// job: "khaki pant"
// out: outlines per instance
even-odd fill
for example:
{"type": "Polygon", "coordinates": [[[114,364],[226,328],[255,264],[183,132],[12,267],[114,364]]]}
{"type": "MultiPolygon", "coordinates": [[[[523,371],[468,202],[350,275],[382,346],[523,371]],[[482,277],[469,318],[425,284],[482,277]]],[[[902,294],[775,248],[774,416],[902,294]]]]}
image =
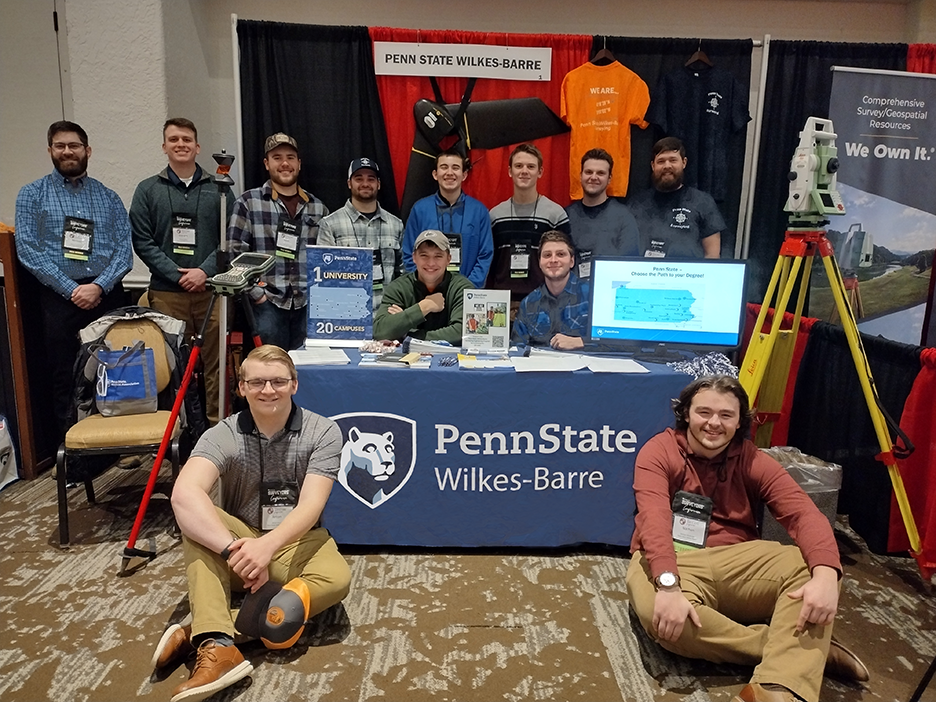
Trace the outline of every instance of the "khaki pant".
{"type": "MultiPolygon", "coordinates": [[[[189,342],[201,328],[213,293],[210,289],[202,292],[169,292],[150,289],[148,293],[150,307],[157,311],[185,322],[185,334],[189,342]]],[[[216,301],[211,317],[205,331],[204,341],[200,355],[204,368],[206,407],[206,412],[210,426],[216,424],[220,419],[219,400],[220,377],[219,372],[219,357],[220,301],[216,301]]]]}
{"type": "MultiPolygon", "coordinates": [[[[269,580],[284,584],[297,577],[301,577],[309,589],[311,600],[310,617],[343,600],[349,592],[350,580],[350,569],[327,530],[322,527],[311,530],[295,542],[277,551],[269,565],[269,580]]],[[[183,536],[183,549],[192,615],[192,636],[213,631],[235,636],[234,620],[235,616],[230,607],[230,589],[243,590],[243,584],[218,554],[183,536]]],[[[216,508],[219,515],[233,538],[261,536],[263,532],[216,508]]]]}
{"type": "MultiPolygon", "coordinates": [[[[697,628],[688,618],[680,638],[675,642],[657,641],[663,648],[682,656],[716,662],[756,666],[751,682],[781,684],[809,702],[818,700],[833,627],[809,625],[801,635],[794,632],[802,601],[790,599],[786,594],[797,589],[810,579],[810,574],[798,548],[768,541],[752,541],[745,543],[683,552],[676,554],[682,590],[699,615],[702,625],[697,628]]],[[[639,552],[632,557],[626,576],[631,603],[644,629],[656,640],[652,625],[655,592],[647,560],[639,552]]]]}

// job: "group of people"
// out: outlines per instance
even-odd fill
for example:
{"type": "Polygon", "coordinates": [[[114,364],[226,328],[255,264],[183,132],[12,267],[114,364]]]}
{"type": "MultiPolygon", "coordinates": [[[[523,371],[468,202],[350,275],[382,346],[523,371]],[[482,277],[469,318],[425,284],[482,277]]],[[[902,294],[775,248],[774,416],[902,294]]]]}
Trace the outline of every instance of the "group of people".
{"type": "MultiPolygon", "coordinates": [[[[717,376],[693,380],[673,403],[675,426],[649,439],[637,454],[634,481],[637,511],[626,584],[631,604],[644,630],[665,649],[684,657],[754,666],[754,674],[733,702],[817,702],[824,673],[852,682],[869,680],[868,670],[854,654],[831,638],[843,570],[832,529],[826,518],[786,471],[749,440],[752,414],[746,393],[736,378],[717,376]],[[766,504],[796,540],[796,547],[759,540],[756,514],[766,504]]],[[[342,442],[337,424],[291,402],[298,387],[296,369],[286,351],[266,344],[253,350],[241,364],[239,385],[249,407],[205,432],[176,481],[171,500],[181,532],[192,619],[166,628],[151,659],[155,668],[165,671],[189,657],[195,659],[190,678],[175,688],[170,702],[194,702],[232,685],[254,669],[236,645],[242,639],[261,639],[267,648],[282,649],[297,643],[309,618],[344,599],[351,587],[350,570],[320,518],[337,475],[342,442]],[[208,495],[220,479],[222,500],[216,507],[208,495]],[[245,591],[241,606],[232,610],[231,591],[245,591]]]]}
{"type": "MultiPolygon", "coordinates": [[[[514,337],[563,349],[580,347],[587,311],[588,261],[596,255],[718,256],[721,221],[713,202],[680,181],[686,158],[677,141],[664,139],[653,149],[654,188],[625,205],[605,194],[613,163],[607,153],[592,149],[582,157],[583,199],[564,209],[535,193],[543,162],[535,147],[523,144],[510,155],[514,197],[489,211],[461,191],[466,165],[458,153],[440,153],[434,174],[440,190],[415,205],[406,225],[379,206],[380,168],[369,158],[354,159],[348,170],[349,201],[334,214],[298,184],[301,161],[295,139],[276,133],[264,142],[268,181],[231,202],[227,230],[234,251],[260,251],[276,257],[274,269],[250,292],[263,345],[250,352],[239,369],[239,388],[248,408],[218,422],[218,406],[208,407],[215,424],[203,434],[173,487],[172,504],[182,535],[192,621],[170,625],[158,642],[152,664],[164,669],[194,655],[191,677],[173,691],[171,702],[195,702],[232,685],[253,670],[236,645],[239,636],[262,640],[269,649],[286,648],[298,642],[308,618],[343,600],[351,586],[350,569],[320,519],[337,475],[343,437],[336,423],[292,402],[298,387],[296,368],[286,351],[305,340],[305,244],[370,247],[374,252],[375,338],[413,334],[455,342],[461,336],[461,291],[489,282],[521,295],[514,337]],[[247,593],[237,613],[231,609],[231,590],[247,593]],[[220,505],[210,496],[220,480],[220,505]]],[[[682,656],[755,666],[754,675],[734,702],[817,701],[823,672],[854,680],[868,680],[868,670],[855,655],[831,639],[842,569],[831,525],[782,467],[750,442],[751,412],[746,392],[733,377],[708,377],[690,383],[674,403],[675,427],[649,439],[637,455],[634,482],[637,510],[626,588],[641,625],[662,647],[682,656]],[[756,511],[765,503],[797,541],[796,547],[758,540],[756,511]]],[[[120,280],[131,268],[131,244],[151,270],[150,304],[196,328],[208,306],[207,278],[215,273],[221,218],[219,188],[195,160],[199,152],[196,127],[186,119],[169,119],[162,134],[168,168],[138,184],[129,215],[116,194],[86,174],[91,151],[86,132],[73,122],[55,122],[47,132],[54,172],[22,188],[16,203],[16,241],[19,258],[42,284],[40,322],[56,387],[56,417],[67,407],[79,328],[121,303],[120,280]]]]}

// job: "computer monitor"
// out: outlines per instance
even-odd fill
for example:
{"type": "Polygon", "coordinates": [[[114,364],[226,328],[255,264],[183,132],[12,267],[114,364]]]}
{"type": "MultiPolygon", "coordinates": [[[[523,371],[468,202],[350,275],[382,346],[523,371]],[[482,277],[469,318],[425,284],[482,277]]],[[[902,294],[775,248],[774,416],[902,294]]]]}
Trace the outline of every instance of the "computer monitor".
{"type": "Polygon", "coordinates": [[[689,349],[698,352],[735,350],[740,344],[743,331],[745,302],[746,262],[726,259],[612,258],[600,257],[592,260],[591,271],[589,338],[605,346],[638,352],[654,350],[654,359],[665,360],[668,348],[689,349]]]}

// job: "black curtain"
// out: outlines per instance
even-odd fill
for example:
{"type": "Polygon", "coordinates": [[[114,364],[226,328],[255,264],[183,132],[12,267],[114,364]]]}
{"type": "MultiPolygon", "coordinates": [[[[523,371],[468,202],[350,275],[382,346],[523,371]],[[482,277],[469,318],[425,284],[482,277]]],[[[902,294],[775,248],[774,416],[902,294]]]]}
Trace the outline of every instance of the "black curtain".
{"type": "MultiPolygon", "coordinates": [[[[666,74],[683,67],[690,56],[700,47],[715,65],[735,75],[744,86],[750,84],[752,40],[717,40],[679,39],[612,37],[595,36],[593,40],[592,55],[605,46],[614,54],[618,61],[636,73],[648,86],[652,95],[660,79],[666,74]]],[[[728,227],[721,237],[723,256],[733,257],[739,212],[745,150],[746,130],[731,136],[729,147],[729,176],[726,199],[718,204],[728,227]]],[[[656,126],[652,125],[645,130],[631,127],[632,149],[628,193],[650,187],[650,166],[653,143],[665,135],[656,126]]]]}
{"type": "Polygon", "coordinates": [[[298,141],[301,161],[300,185],[324,201],[331,212],[340,208],[348,198],[347,169],[352,159],[363,156],[376,159],[381,168],[380,204],[390,212],[399,212],[385,126],[374,72],[371,42],[367,27],[341,27],[238,20],[245,183],[241,184],[244,190],[262,185],[269,177],[263,166],[263,141],[268,135],[281,131],[293,136],[298,141]]]}
{"type": "Polygon", "coordinates": [[[784,237],[787,221],[783,208],[788,196],[789,182],[787,178],[791,159],[808,116],[828,118],[833,65],[894,70],[906,70],[907,44],[872,44],[801,41],[771,41],[769,48],[768,70],[765,91],[763,121],[749,246],[748,287],[749,300],[762,301],[784,237]]]}
{"type": "MultiPolygon", "coordinates": [[[[892,488],[886,466],[873,457],[881,452],[843,328],[826,322],[817,322],[812,328],[797,375],[788,442],[808,454],[843,466],[843,481],[837,512],[849,515],[850,524],[866,541],[873,552],[884,553],[887,548],[892,488]]],[[[862,336],[866,356],[883,407],[898,424],[904,404],[920,368],[920,348],[877,337],[862,336]]]]}

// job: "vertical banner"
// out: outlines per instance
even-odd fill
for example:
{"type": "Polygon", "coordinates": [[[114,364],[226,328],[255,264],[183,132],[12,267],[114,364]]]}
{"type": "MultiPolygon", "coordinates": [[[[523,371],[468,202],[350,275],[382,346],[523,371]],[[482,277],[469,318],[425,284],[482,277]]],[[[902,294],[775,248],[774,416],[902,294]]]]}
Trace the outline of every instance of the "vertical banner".
{"type": "Polygon", "coordinates": [[[309,246],[307,250],[308,311],[307,328],[307,343],[312,344],[352,345],[372,337],[373,251],[368,248],[356,248],[309,246]]]}
{"type": "MultiPolygon", "coordinates": [[[[930,283],[936,238],[936,86],[936,76],[901,72],[835,67],[829,113],[834,126],[839,159],[838,186],[846,208],[846,216],[832,218],[828,231],[861,332],[915,345],[928,342],[921,337],[927,318],[933,314],[930,283]]],[[[809,314],[834,321],[834,305],[824,271],[814,265],[809,314]]],[[[928,324],[931,337],[936,333],[936,325],[928,324]]]]}

